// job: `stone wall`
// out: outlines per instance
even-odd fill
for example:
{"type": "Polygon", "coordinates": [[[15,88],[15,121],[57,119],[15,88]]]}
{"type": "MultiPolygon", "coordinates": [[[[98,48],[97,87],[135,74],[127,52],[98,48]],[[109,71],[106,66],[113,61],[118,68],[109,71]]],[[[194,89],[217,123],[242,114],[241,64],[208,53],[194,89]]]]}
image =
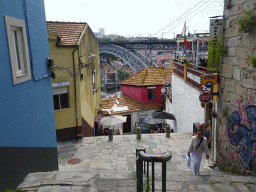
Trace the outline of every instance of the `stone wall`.
{"type": "Polygon", "coordinates": [[[227,168],[233,167],[237,170],[241,170],[252,174],[256,174],[256,109],[256,68],[253,68],[249,58],[253,55],[256,56],[256,28],[251,32],[247,33],[240,31],[236,19],[244,15],[243,10],[255,9],[256,1],[254,0],[226,0],[224,10],[224,24],[223,39],[222,43],[224,47],[227,46],[227,54],[222,55],[221,60],[219,91],[218,106],[217,133],[217,161],[220,167],[227,168]],[[230,8],[226,5],[230,3],[230,8]]]}

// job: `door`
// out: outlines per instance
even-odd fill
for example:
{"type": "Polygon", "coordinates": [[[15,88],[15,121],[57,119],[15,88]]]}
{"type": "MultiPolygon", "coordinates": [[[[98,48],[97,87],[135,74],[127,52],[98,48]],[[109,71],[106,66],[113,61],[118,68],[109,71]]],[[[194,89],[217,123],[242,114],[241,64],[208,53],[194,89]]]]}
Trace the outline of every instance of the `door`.
{"type": "Polygon", "coordinates": [[[131,114],[129,115],[122,115],[124,116],[128,117],[127,118],[125,123],[123,123],[123,133],[131,132],[131,114]]]}

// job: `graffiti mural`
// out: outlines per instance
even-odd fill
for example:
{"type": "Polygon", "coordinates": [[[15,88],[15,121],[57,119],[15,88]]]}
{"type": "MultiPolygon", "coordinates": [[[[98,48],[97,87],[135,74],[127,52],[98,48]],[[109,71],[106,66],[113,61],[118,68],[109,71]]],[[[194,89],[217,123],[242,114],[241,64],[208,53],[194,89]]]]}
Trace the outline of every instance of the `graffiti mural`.
{"type": "Polygon", "coordinates": [[[256,105],[252,104],[250,104],[246,99],[244,103],[237,111],[233,111],[228,118],[227,135],[228,133],[229,142],[231,146],[237,149],[237,153],[239,154],[239,161],[241,166],[245,169],[251,171],[255,169],[256,163],[256,105]]]}

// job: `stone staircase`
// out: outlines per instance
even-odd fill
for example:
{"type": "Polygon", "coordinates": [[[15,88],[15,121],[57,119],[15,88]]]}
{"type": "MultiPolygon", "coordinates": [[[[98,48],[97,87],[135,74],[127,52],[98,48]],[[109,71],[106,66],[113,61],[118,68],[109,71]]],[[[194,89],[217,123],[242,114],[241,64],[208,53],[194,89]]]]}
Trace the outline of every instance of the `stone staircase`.
{"type": "MultiPolygon", "coordinates": [[[[176,134],[171,134],[171,138],[166,138],[164,134],[152,134],[142,135],[142,140],[137,140],[135,135],[126,135],[114,136],[114,140],[110,143],[107,136],[85,138],[78,142],[70,142],[58,143],[59,161],[59,171],[36,173],[30,173],[19,186],[29,191],[46,192],[78,192],[82,191],[89,192],[136,192],[136,148],[146,148],[146,154],[158,154],[166,152],[168,150],[172,152],[172,159],[167,162],[167,191],[226,191],[230,192],[235,191],[256,191],[256,177],[236,176],[218,171],[218,168],[212,169],[208,168],[208,162],[203,156],[201,167],[201,176],[195,176],[192,167],[186,167],[184,159],[190,140],[192,134],[176,134]],[[67,163],[69,159],[75,158],[81,160],[79,164],[71,164],[67,163]]],[[[161,177],[161,163],[155,163],[155,191],[161,191],[162,184],[161,177]]],[[[151,164],[149,172],[151,176],[151,164]]]]}

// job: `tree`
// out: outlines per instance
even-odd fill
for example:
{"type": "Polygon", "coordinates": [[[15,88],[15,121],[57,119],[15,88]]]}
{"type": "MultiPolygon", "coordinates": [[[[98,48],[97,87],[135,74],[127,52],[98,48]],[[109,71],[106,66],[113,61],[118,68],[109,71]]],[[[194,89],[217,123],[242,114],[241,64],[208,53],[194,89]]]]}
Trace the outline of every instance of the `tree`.
{"type": "Polygon", "coordinates": [[[119,41],[125,41],[127,39],[123,36],[119,36],[114,40],[119,41]]]}
{"type": "Polygon", "coordinates": [[[117,76],[120,81],[121,81],[129,77],[130,77],[130,73],[126,71],[118,69],[117,72],[117,76]]]}
{"type": "Polygon", "coordinates": [[[110,62],[113,61],[114,61],[118,59],[119,58],[114,55],[107,53],[103,53],[102,55],[101,53],[101,58],[102,58],[106,59],[108,64],[112,63],[110,62]]]}

